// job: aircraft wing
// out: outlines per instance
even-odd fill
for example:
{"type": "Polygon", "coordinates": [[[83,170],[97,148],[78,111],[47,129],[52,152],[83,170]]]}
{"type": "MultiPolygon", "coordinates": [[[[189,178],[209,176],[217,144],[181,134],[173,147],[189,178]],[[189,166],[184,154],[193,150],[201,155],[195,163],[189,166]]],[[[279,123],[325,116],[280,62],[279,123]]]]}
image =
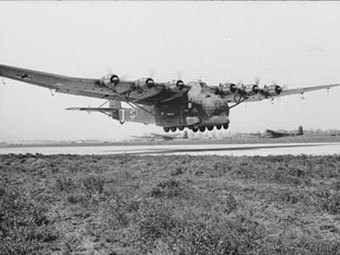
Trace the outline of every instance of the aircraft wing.
{"type": "Polygon", "coordinates": [[[267,130],[264,132],[274,135],[279,135],[281,134],[277,132],[269,129],[265,129],[267,130]]]}
{"type": "Polygon", "coordinates": [[[76,95],[81,95],[100,98],[106,98],[110,96],[110,93],[107,91],[100,91],[99,86],[99,79],[91,79],[77,78],[59,75],[55,74],[32,70],[3,65],[0,65],[0,76],[11,79],[39,86],[53,90],[57,92],[76,95]]]}
{"type": "Polygon", "coordinates": [[[307,87],[291,89],[283,89],[280,95],[278,96],[284,96],[296,94],[304,94],[305,92],[316,91],[314,90],[331,89],[329,88],[340,86],[340,84],[331,84],[327,85],[322,85],[311,87],[307,87]]]}
{"type": "Polygon", "coordinates": [[[4,65],[0,65],[0,76],[11,79],[43,87],[61,93],[113,100],[118,99],[122,101],[146,104],[151,104],[155,102],[148,99],[158,100],[161,95],[161,99],[170,98],[177,93],[167,93],[165,87],[165,83],[156,83],[152,88],[143,90],[138,89],[137,81],[121,81],[113,87],[103,85],[102,79],[97,79],[79,78],[60,75],[22,68],[4,65]]]}
{"type": "Polygon", "coordinates": [[[172,135],[168,134],[170,135],[163,134],[151,133],[151,135],[155,136],[153,137],[158,137],[163,139],[166,140],[172,140],[177,138],[181,135],[179,134],[174,134],[172,135]]]}
{"type": "Polygon", "coordinates": [[[131,135],[130,137],[134,138],[143,139],[151,139],[154,137],[150,136],[137,136],[131,135]]]}
{"type": "Polygon", "coordinates": [[[244,101],[252,102],[259,101],[266,99],[273,99],[277,97],[287,96],[292,95],[303,95],[304,93],[318,90],[327,89],[331,89],[331,88],[340,86],[340,84],[326,84],[328,85],[323,85],[307,87],[288,89],[281,88],[283,89],[278,93],[273,92],[273,94],[269,94],[264,91],[265,90],[260,90],[260,92],[256,94],[248,96],[245,96],[245,98],[239,97],[231,97],[230,103],[239,100],[243,102],[244,101]],[[236,98],[237,100],[234,99],[236,98]]]}

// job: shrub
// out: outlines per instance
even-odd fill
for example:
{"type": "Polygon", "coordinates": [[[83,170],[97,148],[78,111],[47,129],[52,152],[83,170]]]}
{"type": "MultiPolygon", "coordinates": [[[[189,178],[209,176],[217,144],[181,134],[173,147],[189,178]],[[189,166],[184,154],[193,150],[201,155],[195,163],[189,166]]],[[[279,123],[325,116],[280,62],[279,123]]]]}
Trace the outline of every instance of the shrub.
{"type": "Polygon", "coordinates": [[[96,192],[100,194],[103,193],[105,182],[104,178],[98,175],[89,175],[82,179],[82,183],[84,188],[87,192],[93,193],[97,193],[96,192]]]}
{"type": "Polygon", "coordinates": [[[55,188],[60,192],[69,192],[74,190],[76,186],[75,181],[69,177],[64,175],[58,177],[55,182],[55,188]]]}
{"type": "Polygon", "coordinates": [[[332,183],[331,188],[336,191],[340,191],[340,181],[336,181],[332,183]]]}
{"type": "Polygon", "coordinates": [[[332,194],[329,199],[329,203],[328,208],[329,208],[329,212],[333,214],[340,214],[340,192],[339,192],[332,194]]]}
{"type": "Polygon", "coordinates": [[[235,197],[232,193],[228,193],[226,194],[225,209],[225,213],[230,213],[237,210],[238,206],[238,203],[235,197]]]}
{"type": "Polygon", "coordinates": [[[74,194],[69,194],[67,197],[67,201],[72,204],[82,203],[82,204],[88,200],[88,197],[85,195],[78,193],[72,193],[74,194]]]}
{"type": "Polygon", "coordinates": [[[182,167],[179,166],[175,168],[176,169],[171,170],[170,174],[171,176],[175,176],[183,174],[183,170],[182,167]]]}
{"type": "Polygon", "coordinates": [[[161,198],[159,197],[171,198],[183,196],[185,196],[186,192],[185,186],[182,183],[182,182],[171,179],[169,180],[159,182],[151,191],[150,194],[151,197],[161,198]]]}

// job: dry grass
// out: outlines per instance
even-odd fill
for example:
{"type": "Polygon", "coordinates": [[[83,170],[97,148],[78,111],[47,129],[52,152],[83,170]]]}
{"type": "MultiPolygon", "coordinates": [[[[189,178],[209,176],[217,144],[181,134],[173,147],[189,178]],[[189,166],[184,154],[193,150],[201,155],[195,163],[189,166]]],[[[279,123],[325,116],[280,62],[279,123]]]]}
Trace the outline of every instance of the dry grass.
{"type": "Polygon", "coordinates": [[[279,156],[257,157],[181,156],[138,156],[120,155],[116,156],[32,155],[1,155],[0,163],[0,254],[148,254],[153,255],[196,254],[340,254],[340,156],[279,156]]]}

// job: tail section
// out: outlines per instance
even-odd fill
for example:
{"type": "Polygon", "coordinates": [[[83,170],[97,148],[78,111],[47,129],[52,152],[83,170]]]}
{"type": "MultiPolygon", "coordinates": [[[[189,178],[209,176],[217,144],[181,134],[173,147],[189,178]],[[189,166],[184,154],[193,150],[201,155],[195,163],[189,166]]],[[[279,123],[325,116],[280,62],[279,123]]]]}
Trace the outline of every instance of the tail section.
{"type": "MultiPolygon", "coordinates": [[[[150,113],[149,109],[146,109],[149,111],[146,111],[137,107],[133,107],[135,108],[123,108],[119,109],[119,119],[121,123],[126,121],[127,122],[134,122],[146,124],[155,124],[155,116],[150,113]]],[[[146,108],[145,106],[142,108],[146,108]]]]}
{"type": "Polygon", "coordinates": [[[109,103],[109,107],[73,107],[65,109],[67,110],[74,110],[90,112],[99,112],[104,114],[118,121],[122,124],[126,122],[134,122],[146,124],[155,124],[155,117],[149,112],[152,112],[152,106],[147,107],[143,105],[143,109],[137,107],[129,108],[122,108],[120,100],[111,100],[109,103]]]}
{"type": "Polygon", "coordinates": [[[299,125],[297,135],[303,135],[304,131],[303,133],[303,128],[304,127],[300,126],[299,125]]]}

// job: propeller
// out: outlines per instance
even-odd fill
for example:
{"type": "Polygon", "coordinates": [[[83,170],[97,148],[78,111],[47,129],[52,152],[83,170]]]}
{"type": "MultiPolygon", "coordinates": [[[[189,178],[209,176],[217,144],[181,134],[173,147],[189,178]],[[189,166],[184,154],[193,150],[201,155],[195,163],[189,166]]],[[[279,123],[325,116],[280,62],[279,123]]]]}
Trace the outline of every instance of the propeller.
{"type": "Polygon", "coordinates": [[[155,74],[155,71],[153,69],[149,69],[149,77],[153,79],[155,74]]]}
{"type": "Polygon", "coordinates": [[[256,77],[255,80],[255,84],[253,84],[258,86],[260,82],[260,78],[258,77],[256,77]]]}
{"type": "MultiPolygon", "coordinates": [[[[118,76],[121,82],[122,80],[124,81],[129,80],[129,75],[125,73],[121,75],[118,75],[118,76]]],[[[114,74],[112,70],[112,67],[110,66],[109,65],[106,69],[106,73],[111,76],[114,74]]]]}
{"type": "Polygon", "coordinates": [[[110,75],[112,75],[113,74],[112,69],[112,67],[108,66],[106,68],[106,73],[110,75]]]}
{"type": "Polygon", "coordinates": [[[253,92],[256,94],[260,92],[259,83],[260,83],[260,79],[261,78],[257,77],[256,76],[255,81],[253,88],[253,92]]]}
{"type": "Polygon", "coordinates": [[[272,86],[275,86],[275,91],[277,94],[278,95],[282,92],[283,88],[280,86],[274,81],[272,82],[272,86]]]}
{"type": "Polygon", "coordinates": [[[147,87],[150,89],[155,85],[155,83],[153,79],[151,78],[147,78],[145,82],[147,87]]]}
{"type": "Polygon", "coordinates": [[[176,76],[177,74],[177,79],[180,80],[184,79],[183,78],[183,73],[181,71],[177,71],[176,76]]]}

